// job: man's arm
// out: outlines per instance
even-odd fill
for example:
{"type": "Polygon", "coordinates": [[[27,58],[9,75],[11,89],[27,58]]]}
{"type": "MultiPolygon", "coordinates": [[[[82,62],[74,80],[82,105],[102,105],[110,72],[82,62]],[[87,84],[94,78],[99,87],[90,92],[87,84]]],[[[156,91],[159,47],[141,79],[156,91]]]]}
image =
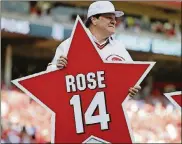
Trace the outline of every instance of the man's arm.
{"type": "Polygon", "coordinates": [[[68,52],[69,46],[69,39],[66,40],[59,45],[56,50],[55,55],[51,63],[48,63],[47,69],[45,70],[49,71],[53,71],[58,69],[63,68],[63,66],[67,64],[66,57],[68,52]],[[60,62],[61,60],[61,64],[60,62]]]}
{"type": "Polygon", "coordinates": [[[58,69],[57,64],[57,62],[60,56],[63,55],[64,51],[63,53],[63,47],[61,43],[57,48],[55,54],[55,55],[51,63],[48,63],[47,69],[45,70],[49,71],[53,71],[58,69]]]}

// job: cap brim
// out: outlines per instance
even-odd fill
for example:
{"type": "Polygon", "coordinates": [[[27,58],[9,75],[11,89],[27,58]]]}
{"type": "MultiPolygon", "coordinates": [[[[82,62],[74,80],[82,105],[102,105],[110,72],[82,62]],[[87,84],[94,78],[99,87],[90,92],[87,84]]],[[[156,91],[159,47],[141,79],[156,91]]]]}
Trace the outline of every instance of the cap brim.
{"type": "Polygon", "coordinates": [[[112,12],[114,13],[116,17],[120,17],[124,15],[124,12],[120,11],[114,11],[116,12],[112,12]]]}
{"type": "Polygon", "coordinates": [[[116,17],[120,17],[124,15],[124,12],[120,11],[110,11],[112,12],[107,12],[99,13],[97,14],[102,14],[111,13],[115,14],[116,17]]]}
{"type": "Polygon", "coordinates": [[[111,13],[115,14],[116,17],[120,17],[124,15],[124,12],[120,11],[110,11],[112,12],[108,12],[98,13],[101,14],[111,13]]]}

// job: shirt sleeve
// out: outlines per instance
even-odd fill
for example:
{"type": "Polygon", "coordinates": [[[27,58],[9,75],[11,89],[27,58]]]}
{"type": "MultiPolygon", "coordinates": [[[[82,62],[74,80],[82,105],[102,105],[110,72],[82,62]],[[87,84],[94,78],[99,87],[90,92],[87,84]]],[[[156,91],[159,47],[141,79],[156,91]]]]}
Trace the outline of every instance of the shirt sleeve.
{"type": "Polygon", "coordinates": [[[57,64],[57,60],[58,60],[60,56],[65,56],[66,58],[67,54],[68,49],[67,51],[68,47],[68,38],[67,40],[60,44],[57,48],[54,56],[51,63],[49,63],[46,70],[49,71],[53,71],[58,69],[56,65],[57,64]]]}
{"type": "Polygon", "coordinates": [[[127,50],[128,49],[125,49],[126,61],[131,62],[133,62],[133,60],[131,56],[127,50]]]}

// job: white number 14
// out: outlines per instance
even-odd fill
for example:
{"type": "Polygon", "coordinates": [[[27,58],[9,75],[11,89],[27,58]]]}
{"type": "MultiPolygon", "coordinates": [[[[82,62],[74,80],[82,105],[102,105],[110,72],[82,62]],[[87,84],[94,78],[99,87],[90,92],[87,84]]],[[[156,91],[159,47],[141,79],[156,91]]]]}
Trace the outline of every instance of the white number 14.
{"type": "MultiPolygon", "coordinates": [[[[85,113],[85,123],[88,124],[93,124],[100,123],[101,127],[101,130],[105,130],[108,129],[108,123],[110,120],[109,114],[106,113],[105,97],[104,92],[97,92],[95,96],[91,102],[88,108],[85,113]],[[97,105],[99,110],[99,115],[93,116],[95,109],[96,111],[97,105]]],[[[84,131],[82,115],[81,104],[80,96],[79,95],[75,95],[71,98],[70,103],[72,106],[73,104],[75,120],[76,128],[76,132],[79,133],[83,133],[84,131]]]]}

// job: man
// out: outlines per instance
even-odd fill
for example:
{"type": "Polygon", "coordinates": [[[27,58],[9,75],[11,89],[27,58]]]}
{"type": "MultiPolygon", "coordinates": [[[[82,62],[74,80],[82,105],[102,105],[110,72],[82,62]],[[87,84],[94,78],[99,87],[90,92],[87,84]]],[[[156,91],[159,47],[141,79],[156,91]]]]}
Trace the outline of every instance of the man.
{"type": "MultiPolygon", "coordinates": [[[[114,39],[112,36],[115,32],[116,21],[116,17],[120,17],[125,14],[121,11],[115,11],[114,5],[111,2],[107,1],[97,1],[92,3],[89,7],[88,11],[87,18],[85,25],[88,28],[87,33],[92,37],[94,42],[95,42],[97,47],[96,48],[99,54],[103,60],[112,61],[112,62],[117,61],[132,61],[132,59],[122,43],[119,41],[114,39]]],[[[69,50],[69,48],[70,38],[66,40],[58,46],[57,50],[52,62],[48,65],[47,70],[53,70],[59,68],[64,68],[66,67],[68,63],[67,54],[69,50]]],[[[139,86],[135,86],[137,87],[131,88],[129,90],[129,95],[132,96],[136,95],[136,93],[142,88],[139,86]]]]}

